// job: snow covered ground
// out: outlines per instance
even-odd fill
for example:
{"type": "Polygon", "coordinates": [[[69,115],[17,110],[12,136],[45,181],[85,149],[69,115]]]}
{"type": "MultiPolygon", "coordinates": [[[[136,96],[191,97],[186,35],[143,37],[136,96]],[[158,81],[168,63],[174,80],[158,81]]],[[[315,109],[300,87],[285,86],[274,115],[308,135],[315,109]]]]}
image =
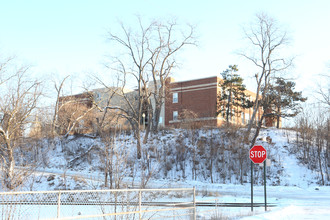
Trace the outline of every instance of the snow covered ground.
{"type": "Polygon", "coordinates": [[[278,187],[276,188],[270,187],[269,191],[269,198],[277,200],[278,207],[270,209],[271,211],[243,218],[244,219],[330,219],[330,191],[329,187],[321,187],[316,189],[311,187],[303,189],[304,188],[288,187],[278,187]]]}
{"type": "MultiPolygon", "coordinates": [[[[272,203],[278,205],[275,207],[268,207],[266,213],[263,207],[255,207],[253,214],[250,208],[218,208],[218,212],[221,213],[221,216],[235,219],[330,219],[330,187],[316,187],[318,188],[311,187],[305,188],[286,186],[267,186],[267,203],[272,203]]],[[[218,202],[222,202],[231,203],[250,202],[250,186],[248,185],[241,186],[231,185],[224,186],[219,186],[218,202]]],[[[263,186],[254,186],[254,203],[263,203],[264,201],[263,186]]],[[[205,213],[200,216],[208,219],[214,215],[214,213],[205,213]]],[[[203,197],[199,196],[197,200],[207,200],[213,197],[203,197]]]]}
{"type": "MultiPolygon", "coordinates": [[[[263,145],[267,150],[269,157],[273,159],[271,166],[266,168],[268,173],[277,173],[281,172],[281,178],[274,180],[275,176],[268,176],[267,185],[267,202],[276,204],[276,207],[269,207],[266,213],[263,207],[255,208],[252,214],[249,208],[227,208],[219,207],[217,213],[213,212],[202,213],[205,209],[199,208],[198,219],[209,219],[216,216],[226,219],[330,219],[330,186],[324,186],[321,187],[317,185],[315,180],[319,174],[310,170],[299,162],[295,155],[290,153],[290,148],[295,138],[295,133],[283,130],[271,129],[265,129],[260,132],[257,144],[263,145]],[[271,144],[266,142],[266,137],[273,139],[271,144]]],[[[103,173],[99,170],[89,167],[87,163],[81,163],[79,169],[63,169],[68,162],[63,158],[60,147],[56,147],[49,159],[50,166],[46,167],[37,167],[35,177],[29,180],[30,182],[29,186],[21,190],[52,190],[63,189],[64,184],[68,189],[90,189],[91,186],[99,189],[104,177],[103,173]],[[53,175],[53,180],[48,179],[53,175]]],[[[189,174],[186,178],[152,178],[148,183],[147,188],[165,188],[196,187],[197,193],[196,199],[200,201],[212,199],[218,199],[218,203],[238,203],[242,202],[246,203],[250,202],[250,183],[239,184],[227,183],[225,184],[213,183],[199,179],[194,182],[189,174]]],[[[264,203],[264,189],[262,185],[254,185],[254,202],[259,203],[264,203]]],[[[172,177],[181,174],[181,171],[170,170],[168,177],[172,177]]],[[[133,182],[132,177],[125,176],[123,180],[129,186],[133,182]]],[[[134,141],[125,141],[125,145],[134,149],[134,141]]],[[[169,135],[160,138],[160,141],[175,139],[169,135]]],[[[86,139],[90,146],[94,144],[94,140],[86,139]]],[[[159,145],[159,142],[152,142],[148,147],[159,145]]],[[[100,162],[95,161],[94,167],[100,162]]],[[[142,174],[138,173],[136,179],[142,174]]],[[[128,153],[134,154],[134,150],[128,153]]]]}

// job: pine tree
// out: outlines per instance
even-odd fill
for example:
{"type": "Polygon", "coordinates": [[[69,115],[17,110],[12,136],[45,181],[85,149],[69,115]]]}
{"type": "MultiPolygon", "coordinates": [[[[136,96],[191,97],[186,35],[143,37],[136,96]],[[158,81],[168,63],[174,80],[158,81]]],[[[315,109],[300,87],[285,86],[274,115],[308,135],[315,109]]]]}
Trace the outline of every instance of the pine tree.
{"type": "Polygon", "coordinates": [[[221,73],[223,80],[219,85],[222,91],[218,95],[217,111],[217,115],[221,114],[226,119],[227,124],[236,113],[241,113],[242,109],[249,108],[253,106],[252,101],[251,103],[245,93],[246,88],[243,82],[243,78],[239,76],[236,72],[238,71],[237,65],[230,65],[228,69],[221,73]]]}
{"type": "Polygon", "coordinates": [[[276,78],[276,80],[274,83],[270,84],[267,96],[268,102],[270,103],[271,109],[268,109],[268,114],[266,115],[273,118],[277,120],[276,127],[279,128],[280,118],[291,117],[295,116],[302,110],[299,102],[304,102],[308,99],[302,96],[302,92],[298,92],[294,91],[295,89],[295,82],[289,81],[282,78],[276,78]]]}

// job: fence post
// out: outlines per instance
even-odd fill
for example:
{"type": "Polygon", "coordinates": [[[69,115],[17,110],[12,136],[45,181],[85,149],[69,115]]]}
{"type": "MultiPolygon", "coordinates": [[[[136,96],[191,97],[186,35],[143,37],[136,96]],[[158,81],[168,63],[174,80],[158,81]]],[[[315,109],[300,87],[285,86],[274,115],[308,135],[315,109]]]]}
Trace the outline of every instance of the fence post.
{"type": "Polygon", "coordinates": [[[58,194],[58,200],[57,213],[57,217],[59,220],[60,216],[60,210],[61,196],[61,191],[59,191],[58,194]]]}
{"type": "Polygon", "coordinates": [[[195,185],[193,188],[193,207],[194,205],[193,214],[193,219],[196,220],[196,196],[195,185]]]}
{"type": "Polygon", "coordinates": [[[141,204],[142,196],[142,192],[143,191],[139,190],[139,220],[141,220],[141,216],[142,218],[141,213],[141,204]]]}

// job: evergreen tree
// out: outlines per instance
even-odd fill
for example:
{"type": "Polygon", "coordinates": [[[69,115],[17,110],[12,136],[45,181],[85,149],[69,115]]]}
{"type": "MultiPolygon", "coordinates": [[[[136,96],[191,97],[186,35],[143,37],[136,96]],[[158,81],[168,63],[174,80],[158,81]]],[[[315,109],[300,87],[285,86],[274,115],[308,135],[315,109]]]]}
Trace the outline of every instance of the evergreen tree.
{"type": "Polygon", "coordinates": [[[246,88],[243,82],[243,78],[239,76],[236,72],[238,71],[237,65],[230,65],[228,69],[221,73],[223,80],[224,81],[220,82],[221,91],[218,95],[217,111],[217,115],[221,114],[226,119],[227,124],[236,113],[241,113],[242,109],[253,107],[253,103],[249,101],[249,100],[245,93],[246,88]]]}
{"type": "Polygon", "coordinates": [[[270,84],[267,96],[268,102],[270,103],[271,109],[267,109],[267,115],[277,120],[276,127],[279,128],[280,118],[291,117],[295,116],[302,110],[299,102],[304,102],[308,99],[302,96],[302,92],[298,92],[294,91],[295,89],[295,82],[289,81],[282,78],[276,78],[276,81],[272,84],[270,84]]]}

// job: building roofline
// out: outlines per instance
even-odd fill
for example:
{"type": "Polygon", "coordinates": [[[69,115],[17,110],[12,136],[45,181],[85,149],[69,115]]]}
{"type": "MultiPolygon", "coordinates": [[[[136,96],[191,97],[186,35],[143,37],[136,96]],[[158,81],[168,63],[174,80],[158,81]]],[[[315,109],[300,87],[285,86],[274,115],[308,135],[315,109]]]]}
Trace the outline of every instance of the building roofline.
{"type": "MultiPolygon", "coordinates": [[[[170,84],[177,83],[182,83],[195,81],[202,80],[206,79],[215,78],[222,80],[224,80],[221,77],[217,76],[209,76],[211,77],[199,78],[188,80],[178,81],[170,82],[170,84]]],[[[251,94],[247,94],[249,95],[256,96],[256,93],[246,88],[246,91],[251,94]]],[[[174,77],[170,77],[170,78],[175,79],[174,77]]],[[[259,94],[259,97],[261,97],[261,94],[259,94]]]]}
{"type": "MultiPolygon", "coordinates": [[[[171,84],[174,83],[180,83],[194,81],[202,80],[212,78],[217,78],[222,80],[222,78],[217,76],[209,76],[211,77],[207,77],[192,79],[188,80],[178,81],[170,82],[171,84]]],[[[172,77],[170,77],[174,79],[176,78],[172,77]]]]}

